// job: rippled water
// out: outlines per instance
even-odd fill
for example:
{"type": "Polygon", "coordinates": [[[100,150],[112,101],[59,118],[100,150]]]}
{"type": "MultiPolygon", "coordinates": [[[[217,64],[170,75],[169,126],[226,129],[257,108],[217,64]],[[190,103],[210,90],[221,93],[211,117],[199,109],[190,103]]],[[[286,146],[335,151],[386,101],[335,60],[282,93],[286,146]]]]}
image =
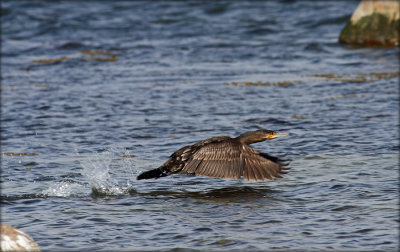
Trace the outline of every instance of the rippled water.
{"type": "Polygon", "coordinates": [[[194,2],[62,1],[2,1],[2,28],[1,143],[2,159],[1,188],[2,222],[18,227],[30,234],[44,250],[54,251],[75,250],[172,250],[180,248],[206,250],[326,249],[331,250],[396,250],[398,246],[398,179],[399,129],[398,48],[354,48],[337,43],[338,36],[359,1],[320,1],[194,2]],[[159,166],[178,148],[212,136],[223,135],[235,136],[246,131],[264,128],[289,132],[291,136],[254,145],[256,149],[292,159],[290,173],[277,181],[253,182],[175,175],[157,180],[135,181],[139,173],[159,166]]]}

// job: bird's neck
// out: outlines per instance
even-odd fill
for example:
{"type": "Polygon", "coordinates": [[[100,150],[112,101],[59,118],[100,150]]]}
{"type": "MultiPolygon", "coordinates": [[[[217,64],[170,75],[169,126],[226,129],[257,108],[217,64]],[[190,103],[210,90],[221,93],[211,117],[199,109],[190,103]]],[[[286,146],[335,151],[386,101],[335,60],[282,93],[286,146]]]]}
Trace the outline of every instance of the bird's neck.
{"type": "Polygon", "coordinates": [[[266,139],[261,139],[250,134],[243,134],[236,138],[243,144],[249,145],[251,144],[264,141],[266,139]]]}

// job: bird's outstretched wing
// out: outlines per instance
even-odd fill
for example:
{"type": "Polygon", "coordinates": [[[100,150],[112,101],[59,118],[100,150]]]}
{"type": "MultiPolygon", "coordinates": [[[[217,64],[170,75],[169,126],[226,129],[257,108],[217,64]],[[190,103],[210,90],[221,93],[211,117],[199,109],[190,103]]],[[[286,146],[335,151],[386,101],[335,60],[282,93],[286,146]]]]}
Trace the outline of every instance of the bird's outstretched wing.
{"type": "Polygon", "coordinates": [[[180,173],[185,173],[220,178],[239,178],[243,176],[245,180],[262,180],[266,179],[281,178],[280,174],[284,173],[284,164],[280,163],[278,158],[257,152],[248,146],[232,140],[226,141],[223,139],[219,141],[199,142],[198,147],[193,149],[190,157],[180,173]]]}
{"type": "Polygon", "coordinates": [[[286,165],[282,160],[276,157],[269,155],[265,153],[261,153],[254,150],[248,146],[244,145],[245,159],[245,168],[243,172],[243,177],[247,180],[263,180],[267,179],[272,180],[275,178],[282,178],[281,174],[285,174],[288,173],[284,170],[287,170],[286,165]]]}

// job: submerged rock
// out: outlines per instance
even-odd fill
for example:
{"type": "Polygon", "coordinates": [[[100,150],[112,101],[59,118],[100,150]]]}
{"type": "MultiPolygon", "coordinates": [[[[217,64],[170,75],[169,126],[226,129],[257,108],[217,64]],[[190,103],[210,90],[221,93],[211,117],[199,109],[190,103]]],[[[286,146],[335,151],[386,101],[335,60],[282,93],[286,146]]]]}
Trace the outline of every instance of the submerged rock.
{"type": "Polygon", "coordinates": [[[342,43],[363,46],[399,46],[399,31],[400,27],[399,10],[399,1],[369,0],[363,0],[359,5],[349,21],[342,31],[339,38],[339,42],[342,43]]]}

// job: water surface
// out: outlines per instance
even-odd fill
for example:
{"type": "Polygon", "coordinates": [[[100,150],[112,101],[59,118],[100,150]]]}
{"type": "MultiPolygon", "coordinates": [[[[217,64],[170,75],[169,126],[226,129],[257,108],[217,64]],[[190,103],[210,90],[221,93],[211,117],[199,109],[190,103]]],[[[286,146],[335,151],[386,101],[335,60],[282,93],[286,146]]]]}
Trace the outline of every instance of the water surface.
{"type": "Polygon", "coordinates": [[[1,188],[2,222],[18,227],[30,234],[45,251],[122,250],[130,251],[191,249],[224,251],[290,249],[311,250],[396,250],[398,246],[398,173],[399,133],[398,48],[354,48],[336,43],[339,34],[359,2],[302,1],[166,2],[91,1],[86,3],[71,1],[2,1],[2,28],[1,143],[2,157],[1,188]],[[262,128],[288,132],[291,136],[253,145],[258,150],[292,159],[290,173],[281,180],[256,182],[175,175],[157,180],[135,181],[139,173],[159,166],[178,148],[209,137],[220,135],[236,136],[246,131],[262,128]]]}

